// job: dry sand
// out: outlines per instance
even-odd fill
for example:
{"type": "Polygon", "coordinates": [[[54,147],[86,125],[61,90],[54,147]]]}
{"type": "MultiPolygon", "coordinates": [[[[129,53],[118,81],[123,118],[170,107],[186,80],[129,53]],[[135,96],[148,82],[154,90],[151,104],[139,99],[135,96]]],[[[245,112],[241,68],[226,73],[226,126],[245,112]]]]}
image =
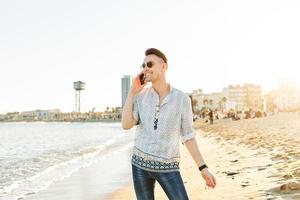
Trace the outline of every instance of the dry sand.
{"type": "MultiPolygon", "coordinates": [[[[277,199],[287,199],[300,200],[300,115],[295,113],[280,113],[280,114],[264,118],[235,121],[227,120],[220,120],[212,125],[205,123],[201,120],[195,122],[195,128],[199,130],[196,138],[202,153],[210,170],[215,176],[217,180],[217,187],[214,189],[208,189],[187,150],[182,145],[181,150],[182,157],[181,162],[181,172],[189,197],[196,200],[203,199],[207,200],[230,199],[266,199],[270,200],[277,199]]],[[[126,187],[121,189],[110,195],[107,199],[114,200],[125,200],[135,199],[134,190],[131,183],[126,187]]],[[[155,195],[156,199],[168,199],[157,182],[155,189],[155,195]]]]}

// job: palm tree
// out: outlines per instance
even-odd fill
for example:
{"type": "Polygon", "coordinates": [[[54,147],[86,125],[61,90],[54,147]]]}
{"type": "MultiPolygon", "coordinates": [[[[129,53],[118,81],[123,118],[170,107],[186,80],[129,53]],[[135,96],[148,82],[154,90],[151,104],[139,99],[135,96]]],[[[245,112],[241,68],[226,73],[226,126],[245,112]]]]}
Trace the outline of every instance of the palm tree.
{"type": "Polygon", "coordinates": [[[119,107],[116,107],[116,112],[119,113],[121,108],[122,107],[117,106],[119,107]]]}

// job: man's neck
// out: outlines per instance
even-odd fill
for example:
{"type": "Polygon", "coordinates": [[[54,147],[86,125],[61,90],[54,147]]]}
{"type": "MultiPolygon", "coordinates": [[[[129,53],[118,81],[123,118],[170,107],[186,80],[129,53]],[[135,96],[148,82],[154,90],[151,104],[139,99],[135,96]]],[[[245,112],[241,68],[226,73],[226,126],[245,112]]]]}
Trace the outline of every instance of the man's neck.
{"type": "Polygon", "coordinates": [[[160,97],[165,97],[170,91],[170,85],[164,80],[160,81],[158,81],[154,83],[152,83],[152,85],[153,89],[157,92],[160,97]]]}

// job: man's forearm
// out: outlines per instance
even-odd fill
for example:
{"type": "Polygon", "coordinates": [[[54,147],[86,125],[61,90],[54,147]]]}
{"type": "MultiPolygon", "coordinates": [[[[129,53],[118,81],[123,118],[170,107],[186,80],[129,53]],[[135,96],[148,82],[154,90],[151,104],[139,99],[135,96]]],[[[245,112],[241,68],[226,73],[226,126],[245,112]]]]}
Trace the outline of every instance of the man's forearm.
{"type": "Polygon", "coordinates": [[[122,115],[122,127],[125,129],[129,129],[133,127],[134,126],[133,109],[133,103],[135,95],[134,93],[130,91],[128,94],[126,101],[123,108],[122,115]]]}
{"type": "Polygon", "coordinates": [[[198,167],[204,164],[205,164],[204,160],[201,154],[199,149],[195,138],[189,140],[184,143],[190,154],[197,165],[198,167]]]}

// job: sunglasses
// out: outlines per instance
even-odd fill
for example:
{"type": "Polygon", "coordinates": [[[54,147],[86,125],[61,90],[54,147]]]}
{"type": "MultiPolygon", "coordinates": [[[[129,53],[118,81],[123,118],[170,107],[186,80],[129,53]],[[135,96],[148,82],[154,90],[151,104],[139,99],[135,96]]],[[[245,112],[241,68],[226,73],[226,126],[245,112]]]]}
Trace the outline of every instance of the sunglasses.
{"type": "Polygon", "coordinates": [[[141,68],[143,68],[144,69],[147,65],[148,68],[152,68],[154,64],[154,62],[150,61],[146,63],[143,63],[141,66],[141,68]]]}

